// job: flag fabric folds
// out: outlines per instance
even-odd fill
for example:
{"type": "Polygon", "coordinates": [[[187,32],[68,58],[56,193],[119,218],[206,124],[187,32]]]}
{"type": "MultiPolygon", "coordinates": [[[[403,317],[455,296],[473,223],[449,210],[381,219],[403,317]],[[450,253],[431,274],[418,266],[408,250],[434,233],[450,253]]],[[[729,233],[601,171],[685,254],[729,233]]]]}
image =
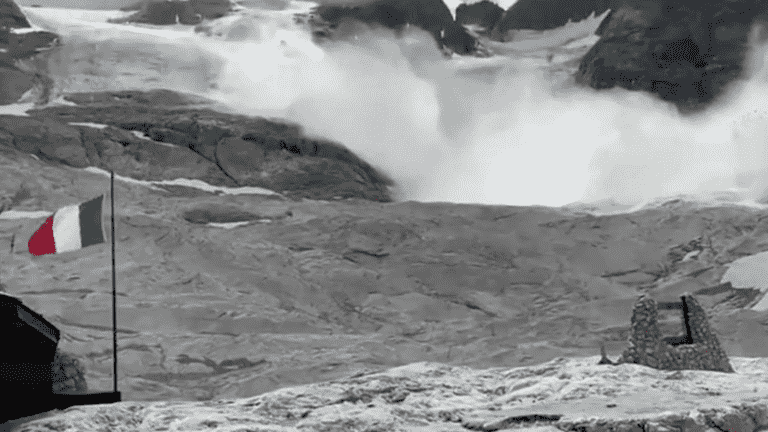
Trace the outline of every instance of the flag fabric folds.
{"type": "Polygon", "coordinates": [[[102,207],[104,199],[104,194],[89,201],[74,205],[61,208],[48,218],[43,225],[34,232],[28,243],[29,252],[33,255],[38,256],[48,254],[54,254],[81,249],[85,247],[105,242],[102,220],[102,207]]]}

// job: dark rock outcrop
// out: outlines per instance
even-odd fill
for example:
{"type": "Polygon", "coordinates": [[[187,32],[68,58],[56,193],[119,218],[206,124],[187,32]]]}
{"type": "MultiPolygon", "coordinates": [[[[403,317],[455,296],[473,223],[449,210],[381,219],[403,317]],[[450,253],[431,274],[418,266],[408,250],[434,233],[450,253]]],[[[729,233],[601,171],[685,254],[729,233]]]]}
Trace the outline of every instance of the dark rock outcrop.
{"type": "Polygon", "coordinates": [[[378,26],[393,29],[398,33],[402,31],[409,25],[418,27],[430,33],[441,49],[446,48],[458,54],[470,54],[476,51],[478,45],[476,39],[472,36],[460,25],[455,22],[447,6],[440,0],[377,0],[372,2],[351,7],[346,6],[324,5],[317,8],[315,12],[316,17],[310,21],[315,25],[315,36],[329,36],[329,30],[316,30],[326,26],[332,29],[347,20],[361,22],[374,27],[378,26]]]}
{"type": "Polygon", "coordinates": [[[109,21],[115,23],[123,23],[130,22],[157,25],[170,25],[174,24],[197,25],[205,19],[216,19],[227,15],[235,5],[231,0],[173,0],[169,1],[163,0],[145,0],[136,14],[127,17],[109,21]]]}
{"type": "Polygon", "coordinates": [[[14,29],[27,29],[31,27],[29,23],[18,6],[11,0],[0,0],[0,105],[15,103],[28,91],[37,85],[50,84],[45,78],[45,71],[36,71],[28,65],[19,64],[19,61],[30,59],[53,48],[58,45],[58,35],[44,31],[37,31],[15,34],[14,29]]]}
{"type": "Polygon", "coordinates": [[[29,90],[33,87],[34,83],[31,77],[27,74],[12,66],[0,67],[0,105],[5,105],[14,103],[18,100],[29,90]]]}
{"type": "Polygon", "coordinates": [[[0,32],[5,32],[14,28],[29,28],[30,24],[18,6],[13,0],[0,0],[0,32]]]}
{"type": "Polygon", "coordinates": [[[224,114],[209,110],[192,108],[188,104],[200,104],[200,100],[166,91],[145,92],[124,91],[66,96],[67,100],[78,102],[78,107],[51,107],[30,112],[32,117],[0,116],[0,145],[11,147],[50,162],[76,167],[95,166],[134,178],[148,180],[165,180],[177,178],[199,179],[216,186],[254,186],[269,189],[293,198],[331,199],[335,197],[368,199],[384,202],[391,201],[389,190],[392,181],[344,147],[332,142],[307,138],[297,126],[256,118],[224,114]],[[94,123],[110,125],[104,128],[67,124],[71,123],[94,123]]]}
{"type": "Polygon", "coordinates": [[[504,13],[504,10],[496,4],[487,0],[482,1],[468,5],[463,3],[458,6],[456,10],[456,23],[460,25],[475,25],[481,27],[487,32],[494,28],[504,13]]]}
{"type": "Polygon", "coordinates": [[[533,30],[545,30],[564,26],[569,20],[575,22],[580,21],[590,16],[594,12],[595,16],[602,14],[608,9],[613,7],[614,0],[563,1],[559,0],[519,0],[509,8],[499,22],[496,29],[502,38],[510,30],[528,29],[533,30]]]}
{"type": "Polygon", "coordinates": [[[576,80],[599,90],[618,86],[631,90],[642,90],[656,94],[663,99],[674,103],[683,111],[701,109],[714,99],[731,82],[742,74],[750,26],[765,14],[765,7],[757,0],[735,1],[723,0],[690,5],[663,0],[652,2],[633,2],[624,4],[610,14],[599,30],[602,37],[581,60],[576,80]]]}

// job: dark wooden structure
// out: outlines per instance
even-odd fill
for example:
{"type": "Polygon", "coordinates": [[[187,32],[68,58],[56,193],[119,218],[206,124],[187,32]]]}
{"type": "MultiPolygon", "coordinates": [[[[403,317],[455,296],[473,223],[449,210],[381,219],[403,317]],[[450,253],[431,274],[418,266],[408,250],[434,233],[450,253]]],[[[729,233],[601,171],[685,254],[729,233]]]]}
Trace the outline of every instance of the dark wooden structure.
{"type": "Polygon", "coordinates": [[[0,404],[0,422],[33,415],[56,409],[63,409],[76,405],[85,405],[120,402],[120,392],[113,392],[77,395],[73,394],[52,394],[52,365],[60,335],[60,331],[43,317],[22,303],[19,298],[0,292],[0,363],[0,386],[5,396],[5,401],[0,404]]]}

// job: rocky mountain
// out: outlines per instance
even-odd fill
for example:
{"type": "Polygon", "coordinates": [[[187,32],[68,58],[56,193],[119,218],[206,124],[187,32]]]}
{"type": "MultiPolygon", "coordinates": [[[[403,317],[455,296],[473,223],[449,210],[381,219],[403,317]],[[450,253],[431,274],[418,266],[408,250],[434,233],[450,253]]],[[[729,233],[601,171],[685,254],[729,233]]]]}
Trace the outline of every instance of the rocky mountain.
{"type": "Polygon", "coordinates": [[[198,24],[205,20],[220,18],[230,13],[236,5],[232,0],[175,0],[171,1],[161,0],[146,0],[142,3],[125,6],[122,10],[135,10],[138,6],[138,11],[134,14],[124,18],[112,20],[111,22],[124,22],[141,23],[157,25],[169,25],[173,24],[194,25],[198,24]]]}
{"type": "MultiPolygon", "coordinates": [[[[765,269],[768,229],[765,207],[746,207],[722,200],[709,204],[681,199],[660,200],[632,213],[604,214],[576,206],[559,208],[392,202],[392,180],[338,142],[306,136],[300,127],[275,120],[221,113],[209,100],[164,90],[69,93],[59,102],[18,115],[0,115],[0,286],[46,317],[62,331],[61,349],[83,366],[88,390],[108,390],[112,384],[110,243],[60,255],[32,257],[23,245],[50,212],[108,191],[107,169],[117,173],[115,228],[117,275],[119,387],[125,402],[47,413],[15,430],[242,430],[351,430],[491,431],[531,426],[540,431],[665,430],[727,430],[752,432],[768,426],[764,357],[768,356],[765,269]],[[664,371],[633,364],[610,365],[594,356],[602,343],[612,359],[625,351],[632,328],[633,307],[641,294],[659,303],[677,301],[684,292],[695,295],[734,371],[664,371]],[[183,184],[166,182],[181,177],[192,180],[183,184]]],[[[700,50],[658,55],[670,69],[713,63],[722,49],[697,30],[721,16],[752,22],[734,3],[677,25],[667,13],[696,14],[686,9],[617,9],[603,28],[601,39],[582,62],[585,81],[626,65],[610,59],[655,59],[650,41],[673,41],[682,35],[700,50]],[[634,40],[647,51],[623,50],[634,40]]],[[[353,16],[400,30],[406,22],[426,28],[443,42],[453,21],[433,4],[388,2],[366,7],[321,9],[331,21],[353,16]],[[391,21],[367,14],[389,10],[391,21]]],[[[498,11],[488,4],[462,10],[461,26],[488,23],[498,11]]],[[[681,332],[680,317],[659,316],[660,336],[674,336],[681,332]]],[[[9,6],[8,28],[18,25],[9,6]]],[[[729,35],[715,26],[712,35],[729,35]]]]}
{"type": "Polygon", "coordinates": [[[488,33],[493,29],[504,14],[504,10],[496,4],[487,0],[483,0],[477,3],[467,4],[461,3],[456,10],[456,23],[464,26],[471,25],[480,27],[484,33],[488,33]]]}
{"type": "Polygon", "coordinates": [[[323,37],[333,37],[336,29],[340,26],[349,26],[357,23],[388,28],[401,32],[410,24],[429,32],[440,47],[461,55],[474,54],[482,51],[476,39],[454,20],[450,11],[442,0],[376,0],[364,4],[352,6],[325,4],[318,7],[311,21],[316,36],[323,37]]]}
{"type": "Polygon", "coordinates": [[[725,90],[730,83],[741,76],[749,46],[748,37],[752,24],[765,20],[765,5],[758,0],[734,1],[715,1],[697,4],[662,1],[652,2],[627,2],[610,14],[599,31],[602,37],[583,58],[576,76],[578,81],[599,89],[610,88],[615,86],[654,93],[686,110],[696,110],[706,106],[725,90]]]}

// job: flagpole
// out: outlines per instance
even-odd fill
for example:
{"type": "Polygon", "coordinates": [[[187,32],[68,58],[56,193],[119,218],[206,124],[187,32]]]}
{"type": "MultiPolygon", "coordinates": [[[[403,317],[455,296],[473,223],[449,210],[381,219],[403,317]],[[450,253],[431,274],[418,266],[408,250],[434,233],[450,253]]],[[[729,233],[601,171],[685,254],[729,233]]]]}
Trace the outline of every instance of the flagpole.
{"type": "Polygon", "coordinates": [[[113,392],[117,394],[117,343],[116,320],[116,281],[115,258],[115,240],[114,217],[114,172],[112,169],[110,179],[111,220],[112,272],[112,303],[113,335],[113,392]]]}

